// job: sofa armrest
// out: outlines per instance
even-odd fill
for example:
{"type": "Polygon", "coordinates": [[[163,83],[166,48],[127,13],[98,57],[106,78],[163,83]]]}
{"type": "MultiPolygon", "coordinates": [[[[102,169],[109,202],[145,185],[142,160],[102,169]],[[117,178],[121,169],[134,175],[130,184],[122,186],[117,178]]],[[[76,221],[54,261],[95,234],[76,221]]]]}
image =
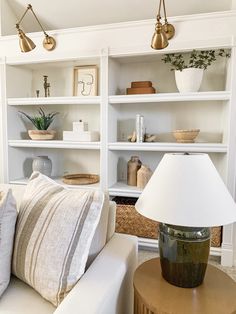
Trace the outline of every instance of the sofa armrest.
{"type": "Polygon", "coordinates": [[[79,281],[76,285],[54,312],[54,314],[131,314],[133,307],[133,285],[132,281],[133,277],[133,273],[137,265],[137,238],[133,236],[118,234],[114,234],[113,236],[100,253],[79,281]]]}

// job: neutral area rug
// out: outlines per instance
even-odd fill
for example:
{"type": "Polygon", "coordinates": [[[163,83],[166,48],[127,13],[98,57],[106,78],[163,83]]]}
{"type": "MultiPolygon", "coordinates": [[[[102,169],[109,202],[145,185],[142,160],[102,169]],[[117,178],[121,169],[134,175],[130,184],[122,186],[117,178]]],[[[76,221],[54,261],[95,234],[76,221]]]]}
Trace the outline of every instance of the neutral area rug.
{"type": "MultiPolygon", "coordinates": [[[[211,256],[209,260],[209,263],[217,267],[228,274],[228,275],[236,281],[236,267],[224,267],[220,265],[220,257],[215,256],[211,256]]],[[[146,261],[150,259],[155,258],[159,256],[158,252],[145,250],[139,250],[138,259],[138,261],[139,265],[146,261]]]]}

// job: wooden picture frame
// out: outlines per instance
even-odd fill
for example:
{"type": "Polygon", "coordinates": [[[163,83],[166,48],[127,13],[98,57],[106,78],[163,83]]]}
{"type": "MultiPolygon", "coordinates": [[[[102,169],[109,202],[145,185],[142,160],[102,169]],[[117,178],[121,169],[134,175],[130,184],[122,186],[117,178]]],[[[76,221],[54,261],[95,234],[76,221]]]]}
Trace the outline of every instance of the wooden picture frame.
{"type": "Polygon", "coordinates": [[[98,94],[98,67],[95,65],[89,65],[87,66],[76,66],[74,69],[74,73],[73,92],[73,96],[78,96],[82,97],[89,96],[97,96],[98,94]]]}

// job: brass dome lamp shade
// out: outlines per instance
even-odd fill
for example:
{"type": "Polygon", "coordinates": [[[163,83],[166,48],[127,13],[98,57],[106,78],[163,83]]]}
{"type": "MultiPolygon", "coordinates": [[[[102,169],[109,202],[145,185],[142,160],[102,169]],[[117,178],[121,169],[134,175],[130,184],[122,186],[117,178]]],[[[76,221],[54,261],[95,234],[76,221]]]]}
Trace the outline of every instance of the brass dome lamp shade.
{"type": "Polygon", "coordinates": [[[44,40],[43,41],[43,46],[46,50],[50,51],[54,49],[56,47],[56,43],[55,39],[47,34],[41,24],[33,10],[32,6],[33,5],[29,4],[26,10],[19,21],[16,25],[17,31],[18,31],[19,41],[20,48],[22,52],[28,52],[33,50],[36,46],[32,40],[28,37],[25,34],[20,28],[20,24],[28,11],[30,10],[31,11],[43,32],[45,36],[44,40]]]}
{"type": "Polygon", "coordinates": [[[21,51],[24,52],[28,52],[34,49],[36,46],[32,40],[28,37],[25,34],[21,29],[17,27],[19,39],[19,43],[21,51]]]}
{"type": "Polygon", "coordinates": [[[154,49],[158,50],[163,49],[167,47],[169,43],[165,32],[159,18],[158,17],[157,21],[154,35],[153,35],[151,47],[154,49]]]}
{"type": "Polygon", "coordinates": [[[160,0],[159,5],[157,17],[157,21],[155,29],[155,32],[152,38],[151,47],[156,50],[160,50],[165,48],[169,45],[168,40],[172,38],[173,37],[175,33],[175,29],[173,25],[169,23],[168,23],[167,19],[165,3],[165,0],[160,0]],[[165,21],[164,25],[162,25],[161,20],[161,6],[163,2],[163,7],[164,11],[165,21]]]}

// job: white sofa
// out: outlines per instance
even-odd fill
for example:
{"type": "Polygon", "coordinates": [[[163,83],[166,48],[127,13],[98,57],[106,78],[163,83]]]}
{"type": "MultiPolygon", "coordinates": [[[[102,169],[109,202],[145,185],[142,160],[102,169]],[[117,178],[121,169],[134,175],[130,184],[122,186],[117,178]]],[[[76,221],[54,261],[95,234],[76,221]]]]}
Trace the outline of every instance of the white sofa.
{"type": "MultiPolygon", "coordinates": [[[[115,211],[116,207],[114,203],[110,201],[109,215],[109,219],[107,231],[107,242],[105,246],[89,267],[76,285],[59,306],[56,308],[50,303],[45,300],[35,291],[29,286],[13,276],[8,288],[0,299],[0,314],[101,314],[131,314],[133,306],[133,295],[132,276],[136,267],[137,259],[137,239],[136,237],[119,234],[114,233],[115,227],[115,211]]],[[[11,185],[14,195],[17,200],[17,204],[19,205],[24,190],[23,186],[11,185]]],[[[6,189],[8,186],[4,185],[0,185],[0,190],[6,189]]]]}

